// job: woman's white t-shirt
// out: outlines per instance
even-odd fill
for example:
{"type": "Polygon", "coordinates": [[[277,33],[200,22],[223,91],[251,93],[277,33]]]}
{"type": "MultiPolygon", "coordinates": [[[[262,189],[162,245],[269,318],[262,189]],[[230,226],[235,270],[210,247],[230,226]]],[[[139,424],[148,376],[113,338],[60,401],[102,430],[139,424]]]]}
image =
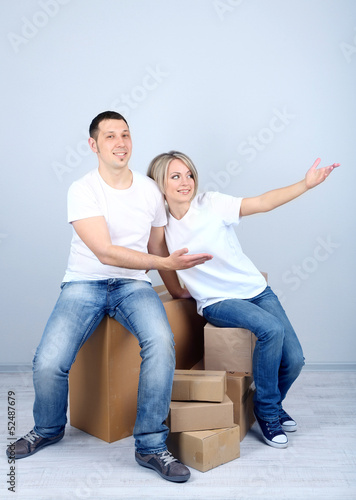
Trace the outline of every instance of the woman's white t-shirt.
{"type": "Polygon", "coordinates": [[[266,288],[266,280],[242,250],[234,229],[240,220],[240,207],[242,199],[215,192],[207,192],[196,196],[191,203],[189,210],[182,219],[177,220],[171,214],[167,213],[168,222],[165,231],[167,245],[170,253],[181,248],[187,247],[190,254],[201,253],[209,253],[213,255],[213,259],[193,268],[177,272],[197,304],[198,313],[202,315],[202,309],[207,306],[220,301],[233,298],[243,299],[255,297],[266,288]]]}
{"type": "MultiPolygon", "coordinates": [[[[166,214],[163,197],[154,181],[146,176],[132,170],[133,178],[132,184],[128,189],[120,190],[114,189],[103,180],[96,168],[71,185],[68,192],[68,222],[98,216],[104,216],[108,226],[111,238],[112,244],[147,253],[147,248],[151,227],[161,227],[166,225],[166,214]]],[[[63,281],[96,280],[115,278],[124,278],[151,281],[145,271],[123,268],[102,264],[94,254],[84,243],[73,229],[73,233],[67,269],[63,281]]]]}

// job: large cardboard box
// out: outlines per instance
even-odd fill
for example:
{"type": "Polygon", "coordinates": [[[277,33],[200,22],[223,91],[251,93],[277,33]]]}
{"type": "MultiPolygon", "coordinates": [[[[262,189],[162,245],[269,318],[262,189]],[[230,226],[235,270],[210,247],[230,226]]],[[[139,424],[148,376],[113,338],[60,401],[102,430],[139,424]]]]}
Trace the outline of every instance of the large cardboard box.
{"type": "Polygon", "coordinates": [[[241,328],[219,328],[207,323],[204,328],[204,365],[206,370],[222,370],[240,372],[252,372],[252,360],[256,339],[255,335],[249,330],[241,328]]]}
{"type": "MultiPolygon", "coordinates": [[[[132,435],[136,417],[137,399],[137,391],[140,368],[140,349],[137,338],[112,318],[105,317],[94,333],[81,348],[69,374],[70,414],[70,424],[75,427],[108,442],[113,442],[128,436],[132,435]]],[[[158,287],[157,290],[163,303],[175,338],[176,362],[176,367],[180,369],[189,369],[202,358],[204,349],[203,345],[205,320],[197,314],[195,301],[191,299],[173,299],[163,287],[158,287]]]]}
{"type": "Polygon", "coordinates": [[[180,370],[175,370],[171,397],[172,401],[195,401],[218,402],[222,402],[224,398],[227,389],[226,376],[226,371],[180,370]]]}
{"type": "Polygon", "coordinates": [[[170,433],[168,437],[167,444],[171,452],[183,463],[202,472],[205,472],[230,461],[240,457],[240,439],[239,426],[235,425],[229,428],[214,430],[174,433],[170,433]]]}
{"type": "Polygon", "coordinates": [[[222,403],[205,402],[184,402],[172,401],[170,405],[170,410],[167,422],[171,432],[177,432],[203,430],[208,430],[229,427],[233,426],[233,404],[226,394],[222,403]]]}
{"type": "Polygon", "coordinates": [[[234,423],[240,425],[240,439],[242,441],[248,431],[252,426],[255,420],[253,411],[254,405],[253,407],[254,385],[252,373],[245,373],[227,372],[227,394],[233,403],[234,419],[234,423]]]}

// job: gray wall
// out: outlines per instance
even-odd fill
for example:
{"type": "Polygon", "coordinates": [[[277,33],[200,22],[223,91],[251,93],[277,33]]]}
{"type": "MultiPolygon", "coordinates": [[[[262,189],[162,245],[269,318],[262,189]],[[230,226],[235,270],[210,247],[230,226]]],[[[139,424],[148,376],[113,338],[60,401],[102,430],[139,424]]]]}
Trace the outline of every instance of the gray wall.
{"type": "MultiPolygon", "coordinates": [[[[335,162],[343,163],[322,186],[274,212],[244,219],[237,231],[244,249],[260,269],[268,272],[270,285],[277,291],[302,342],[307,363],[356,363],[353,285],[355,281],[355,131],[356,3],[352,0],[22,0],[2,2],[1,26],[2,98],[1,138],[2,142],[0,251],[1,255],[1,338],[0,365],[30,363],[46,322],[56,300],[67,261],[71,232],[66,220],[66,193],[70,184],[96,165],[96,158],[87,145],[87,128],[92,118],[102,110],[113,109],[125,114],[133,131],[134,152],[130,166],[144,173],[152,156],[171,148],[182,150],[192,157],[200,172],[200,189],[218,190],[239,196],[250,196],[300,180],[316,158],[321,156],[323,166],[335,162]]],[[[160,283],[158,274],[152,273],[154,283],[160,283]]]]}

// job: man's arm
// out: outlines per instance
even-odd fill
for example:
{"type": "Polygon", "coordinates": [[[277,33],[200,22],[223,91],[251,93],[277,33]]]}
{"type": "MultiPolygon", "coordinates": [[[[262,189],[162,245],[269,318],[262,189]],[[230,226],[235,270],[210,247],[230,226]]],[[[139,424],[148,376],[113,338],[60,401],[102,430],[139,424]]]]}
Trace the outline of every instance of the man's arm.
{"type": "MultiPolygon", "coordinates": [[[[172,296],[174,298],[191,298],[189,291],[182,287],[180,283],[177,275],[175,271],[165,271],[159,270],[159,273],[168,291],[172,296]]],[[[149,241],[148,246],[148,252],[157,255],[164,257],[170,256],[166,244],[164,232],[164,227],[152,227],[149,241]]]]}
{"type": "Polygon", "coordinates": [[[112,244],[107,224],[103,216],[97,216],[71,222],[78,235],[82,240],[95,255],[102,264],[110,265],[130,269],[168,271],[186,269],[203,263],[212,258],[209,254],[186,255],[189,249],[184,249],[178,250],[170,255],[164,256],[148,254],[112,244]]]}
{"type": "Polygon", "coordinates": [[[293,200],[314,187],[320,184],[329,176],[333,169],[339,166],[341,164],[335,163],[330,166],[318,169],[317,168],[321,159],[317,159],[307,173],[305,177],[302,181],[286,187],[270,191],[256,197],[244,198],[241,203],[240,216],[245,216],[263,212],[267,212],[293,200]]]}

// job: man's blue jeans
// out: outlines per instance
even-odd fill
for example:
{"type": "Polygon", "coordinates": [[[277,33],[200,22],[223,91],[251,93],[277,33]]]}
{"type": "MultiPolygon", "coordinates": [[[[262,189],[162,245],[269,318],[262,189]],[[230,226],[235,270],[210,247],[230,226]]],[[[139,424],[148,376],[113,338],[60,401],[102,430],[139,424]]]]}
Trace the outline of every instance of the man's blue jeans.
{"type": "Polygon", "coordinates": [[[262,293],[252,299],[232,299],[224,300],[204,308],[203,315],[208,322],[217,327],[244,328],[253,332],[257,338],[253,359],[253,372],[256,389],[254,400],[256,414],[264,420],[270,421],[277,420],[281,405],[289,389],[300,373],[304,363],[304,359],[302,349],[296,334],[287,317],[277,297],[268,286],[262,293]]]}
{"type": "Polygon", "coordinates": [[[108,280],[68,282],[63,284],[60,296],[50,317],[35,355],[33,366],[33,374],[35,393],[34,414],[35,430],[41,437],[52,437],[58,435],[64,428],[67,422],[68,378],[69,371],[80,348],[93,332],[105,315],[112,317],[134,334],[141,348],[140,354],[142,359],[138,387],[137,414],[134,432],[136,450],[142,454],[155,453],[166,450],[166,440],[168,429],[164,422],[168,415],[175,367],[175,355],[173,334],[169,325],[163,304],[149,282],[127,279],[110,279],[108,280]]]}

